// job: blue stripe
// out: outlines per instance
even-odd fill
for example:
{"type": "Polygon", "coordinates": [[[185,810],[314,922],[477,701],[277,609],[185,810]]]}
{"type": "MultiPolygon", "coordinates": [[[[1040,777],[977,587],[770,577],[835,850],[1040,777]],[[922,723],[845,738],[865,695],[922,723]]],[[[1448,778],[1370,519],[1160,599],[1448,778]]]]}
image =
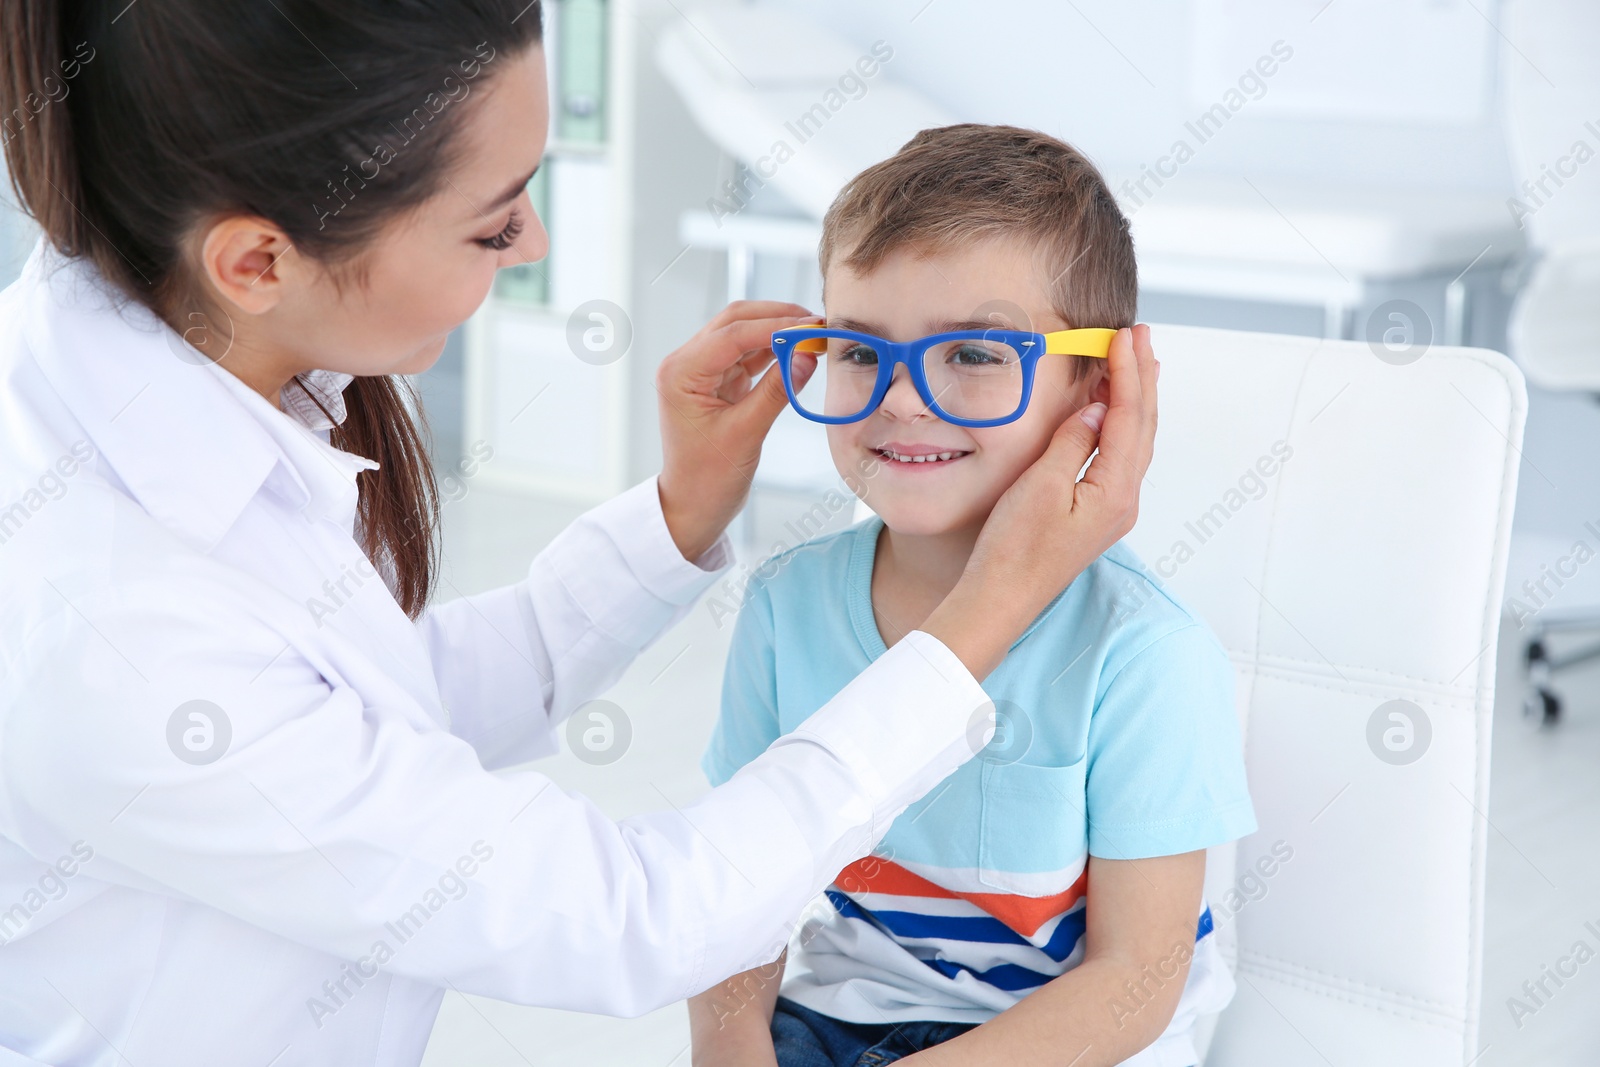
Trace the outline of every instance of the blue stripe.
{"type": "Polygon", "coordinates": [[[935,939],[1033,947],[1060,964],[1072,953],[1084,931],[1085,921],[1084,908],[1063,916],[1046,944],[1041,947],[1029,941],[999,920],[988,916],[941,916],[901,911],[869,910],[837,890],[827,889],[826,895],[842,915],[872,923],[893,937],[902,938],[935,939]]]}
{"type": "MultiPolygon", "coordinates": [[[[1045,946],[1034,945],[1000,921],[991,917],[960,917],[938,916],[900,911],[871,911],[837,890],[829,888],[824,893],[841,915],[871,924],[892,937],[1022,945],[1036,948],[1057,963],[1063,962],[1075,949],[1086,928],[1086,907],[1062,916],[1045,946]]],[[[1033,989],[1050,981],[1053,977],[1013,964],[1004,964],[982,971],[946,960],[924,959],[925,964],[952,979],[960,972],[970,973],[979,980],[1006,991],[1033,989]]],[[[1214,931],[1214,920],[1208,905],[1198,920],[1196,940],[1202,939],[1214,931]]]]}
{"type": "Polygon", "coordinates": [[[839,911],[849,917],[870,919],[893,935],[905,938],[932,938],[976,942],[1027,945],[1027,941],[1000,921],[988,916],[945,916],[893,910],[870,910],[835,890],[829,889],[826,893],[839,911]]]}
{"type": "Polygon", "coordinates": [[[1073,952],[1085,930],[1086,922],[1086,907],[1062,916],[1055,930],[1042,950],[1047,955],[1058,963],[1062,962],[1073,952]]]}
{"type": "Polygon", "coordinates": [[[952,979],[964,971],[979,980],[1004,991],[1013,992],[1037,988],[1053,980],[1054,976],[1042,974],[1014,964],[1003,964],[981,971],[945,960],[929,959],[923,961],[931,968],[952,979]]]}

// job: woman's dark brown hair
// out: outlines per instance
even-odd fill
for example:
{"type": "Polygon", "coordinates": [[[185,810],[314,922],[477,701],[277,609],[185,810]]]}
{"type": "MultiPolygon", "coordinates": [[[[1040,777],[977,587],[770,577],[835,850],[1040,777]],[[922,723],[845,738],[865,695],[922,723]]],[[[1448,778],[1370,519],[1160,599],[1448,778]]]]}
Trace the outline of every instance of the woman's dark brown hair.
{"type": "MultiPolygon", "coordinates": [[[[5,0],[0,3],[0,133],[17,199],[62,254],[87,257],[118,288],[172,324],[193,322],[185,312],[209,307],[187,251],[201,226],[234,212],[263,216],[283,229],[297,252],[323,263],[336,283],[365,281],[360,258],[380,229],[436,194],[455,159],[460,109],[438,105],[475,77],[480,89],[496,64],[541,40],[541,5],[517,0],[5,0]]],[[[363,548],[391,580],[398,602],[413,619],[426,607],[437,571],[438,498],[414,391],[402,377],[357,377],[343,395],[348,417],[330,434],[334,446],[374,459],[381,467],[361,474],[358,519],[363,548]]]]}

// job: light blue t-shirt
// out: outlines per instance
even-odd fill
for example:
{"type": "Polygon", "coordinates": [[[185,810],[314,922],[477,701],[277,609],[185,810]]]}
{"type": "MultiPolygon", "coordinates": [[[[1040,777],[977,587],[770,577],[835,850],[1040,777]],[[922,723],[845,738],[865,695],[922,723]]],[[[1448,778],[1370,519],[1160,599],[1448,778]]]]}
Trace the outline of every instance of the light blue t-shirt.
{"type": "MultiPolygon", "coordinates": [[[[939,1020],[980,1023],[1082,960],[1088,857],[1135,859],[1188,852],[1233,840],[1257,828],[1245,780],[1231,662],[1207,625],[1161,584],[1120,541],[1086,568],[1029,627],[982,686],[996,703],[998,728],[987,748],[898,817],[873,855],[843,870],[805,926],[782,992],[817,1011],[851,1021],[939,1020]]],[[[725,677],[721,714],[701,767],[717,785],[826,703],[885,650],[869,597],[881,519],[873,519],[774,556],[752,578],[736,624],[725,677]]],[[[1170,1032],[1225,1004],[1234,987],[1212,944],[1210,912],[1202,906],[1189,981],[1170,1032]]]]}

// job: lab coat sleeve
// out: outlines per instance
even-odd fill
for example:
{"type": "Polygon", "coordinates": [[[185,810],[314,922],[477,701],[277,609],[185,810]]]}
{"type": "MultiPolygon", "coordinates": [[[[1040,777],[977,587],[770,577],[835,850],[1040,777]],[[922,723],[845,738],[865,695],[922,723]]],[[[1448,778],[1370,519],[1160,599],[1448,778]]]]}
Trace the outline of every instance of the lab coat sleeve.
{"type": "Polygon", "coordinates": [[[638,653],[681,618],[732,559],[726,536],[696,562],[685,561],[672,540],[661,509],[655,477],[580,516],[533,560],[526,579],[513,585],[443,603],[429,610],[419,621],[453,732],[472,743],[485,767],[506,767],[556,752],[553,727],[614,683],[638,653]]]}
{"type": "Polygon", "coordinates": [[[97,878],[202,903],[329,954],[330,976],[347,960],[363,974],[376,966],[418,980],[515,1002],[621,1015],[643,1014],[777,956],[804,906],[843,866],[867,852],[899,812],[966,760],[989,734],[970,730],[987,697],[950,651],[930,635],[913,632],[804,723],[702,798],[617,822],[529,769],[488,773],[467,741],[430,724],[419,707],[377,706],[318,670],[315,649],[295,647],[262,611],[260,593],[228,572],[185,567],[90,582],[59,579],[59,606],[30,623],[26,648],[0,677],[0,831],[37,856],[56,856],[78,839],[94,848],[97,878]],[[184,730],[202,727],[191,701],[227,739],[221,757],[205,763],[185,756],[184,730]]]}

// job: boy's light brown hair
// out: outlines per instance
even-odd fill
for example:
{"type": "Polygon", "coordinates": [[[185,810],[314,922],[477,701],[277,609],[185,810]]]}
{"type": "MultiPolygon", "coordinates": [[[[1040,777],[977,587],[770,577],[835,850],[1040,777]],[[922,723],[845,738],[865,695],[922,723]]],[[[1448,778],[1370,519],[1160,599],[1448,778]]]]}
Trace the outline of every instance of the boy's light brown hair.
{"type": "MultiPolygon", "coordinates": [[[[1137,271],[1129,224],[1097,168],[1072,146],[1038,131],[1003,125],[959,124],[920,131],[895,155],[862,171],[842,190],[825,215],[819,255],[823,276],[835,260],[858,274],[868,273],[892,253],[908,247],[929,255],[968,242],[1001,236],[1021,239],[1036,250],[1054,311],[1072,328],[1133,326],[1137,305],[1137,271]]],[[[1091,357],[1072,357],[1072,381],[1105,361],[1091,357]]],[[[1034,329],[1032,324],[1016,322],[1014,328],[1034,329]]]]}

